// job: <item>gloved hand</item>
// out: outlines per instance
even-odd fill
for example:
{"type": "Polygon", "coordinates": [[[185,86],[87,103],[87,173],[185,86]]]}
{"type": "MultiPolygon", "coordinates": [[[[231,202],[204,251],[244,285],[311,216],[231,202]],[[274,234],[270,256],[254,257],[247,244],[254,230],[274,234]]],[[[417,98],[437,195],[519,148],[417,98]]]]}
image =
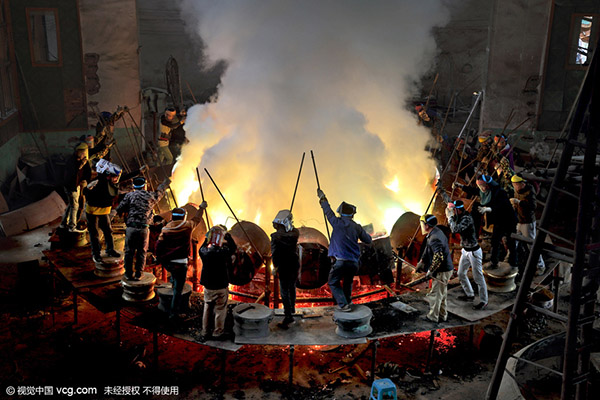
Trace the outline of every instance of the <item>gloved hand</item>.
{"type": "Polygon", "coordinates": [[[98,181],[97,179],[93,181],[88,184],[87,187],[88,189],[92,189],[97,185],[98,181]]]}
{"type": "Polygon", "coordinates": [[[425,270],[425,266],[423,262],[421,261],[419,261],[416,266],[415,272],[424,272],[425,270]]]}
{"type": "Polygon", "coordinates": [[[511,198],[510,201],[514,208],[515,207],[520,203],[520,200],[516,198],[511,198]]]}
{"type": "Polygon", "coordinates": [[[454,189],[459,188],[463,188],[464,186],[464,185],[458,182],[453,182],[452,187],[454,189]]]}
{"type": "Polygon", "coordinates": [[[198,206],[201,208],[206,209],[208,205],[206,201],[202,201],[202,203],[198,206]]]}
{"type": "Polygon", "coordinates": [[[455,215],[454,207],[450,208],[451,207],[447,207],[445,210],[445,213],[448,220],[455,215]]]}
{"type": "Polygon", "coordinates": [[[321,189],[317,189],[317,195],[320,201],[322,201],[326,199],[326,197],[324,193],[321,189]]]}
{"type": "Polygon", "coordinates": [[[492,211],[491,207],[478,206],[478,210],[480,214],[489,213],[492,211]]]}

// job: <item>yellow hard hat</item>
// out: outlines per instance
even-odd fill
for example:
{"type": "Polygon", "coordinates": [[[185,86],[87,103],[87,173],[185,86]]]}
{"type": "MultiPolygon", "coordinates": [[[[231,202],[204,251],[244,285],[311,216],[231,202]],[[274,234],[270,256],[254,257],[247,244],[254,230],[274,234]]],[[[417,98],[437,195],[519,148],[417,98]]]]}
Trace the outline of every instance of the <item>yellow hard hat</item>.
{"type": "Polygon", "coordinates": [[[521,176],[517,175],[513,175],[511,178],[511,182],[515,183],[519,182],[523,182],[525,181],[521,176]]]}

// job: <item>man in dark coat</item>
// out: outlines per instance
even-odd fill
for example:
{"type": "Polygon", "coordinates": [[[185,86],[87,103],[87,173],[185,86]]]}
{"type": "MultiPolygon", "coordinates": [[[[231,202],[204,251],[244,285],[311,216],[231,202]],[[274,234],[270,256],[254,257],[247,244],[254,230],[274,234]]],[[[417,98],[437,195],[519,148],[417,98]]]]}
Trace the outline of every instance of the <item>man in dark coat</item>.
{"type": "Polygon", "coordinates": [[[142,177],[138,177],[133,179],[134,191],[127,193],[117,208],[117,214],[127,214],[126,219],[125,255],[124,260],[125,274],[125,278],[131,280],[139,280],[143,272],[145,266],[149,235],[149,225],[152,221],[153,217],[153,209],[165,194],[165,190],[170,183],[170,179],[167,178],[160,184],[155,192],[146,191],[146,180],[142,177]],[[134,256],[136,260],[134,276],[133,265],[134,256]]]}
{"type": "Polygon", "coordinates": [[[275,271],[279,277],[279,282],[285,317],[280,326],[283,328],[287,328],[289,324],[294,322],[293,314],[295,314],[296,284],[300,267],[297,246],[299,235],[298,229],[293,226],[292,219],[292,213],[288,210],[280,210],[273,221],[273,226],[276,230],[271,236],[271,246],[272,260],[275,271]]]}
{"type": "Polygon", "coordinates": [[[202,221],[203,213],[207,206],[207,202],[202,202],[198,210],[195,215],[191,220],[187,220],[187,213],[185,209],[181,208],[176,208],[172,210],[172,220],[163,228],[156,244],[156,255],[159,261],[166,270],[170,272],[171,276],[173,295],[169,315],[170,319],[176,318],[180,311],[180,305],[183,291],[187,276],[188,264],[191,248],[191,237],[193,229],[202,221]]]}
{"type": "MultiPolygon", "coordinates": [[[[532,185],[528,183],[525,179],[518,175],[513,175],[511,179],[515,196],[510,200],[517,213],[518,220],[517,227],[517,232],[529,239],[535,239],[536,235],[536,218],[535,214],[536,202],[536,197],[535,190],[532,185]]],[[[545,271],[545,263],[540,254],[537,267],[537,275],[543,275],[545,271]]]]}
{"type": "Polygon", "coordinates": [[[225,323],[227,315],[228,287],[229,283],[228,270],[237,249],[235,242],[224,226],[220,225],[216,225],[211,228],[207,234],[207,237],[200,249],[199,253],[202,260],[202,270],[200,283],[204,286],[204,303],[203,319],[201,335],[201,342],[211,337],[216,340],[221,340],[226,337],[225,330],[225,323]],[[214,326],[212,330],[210,328],[214,321],[214,326]]]}
{"type": "Polygon", "coordinates": [[[69,231],[77,231],[76,227],[79,217],[78,213],[79,209],[79,199],[83,189],[91,179],[91,167],[88,160],[88,146],[84,143],[80,143],[76,148],[73,154],[68,160],[66,164],[64,185],[67,196],[68,202],[60,227],[69,229],[69,231]]]}
{"type": "Polygon", "coordinates": [[[446,235],[437,226],[437,218],[429,214],[421,216],[420,223],[422,234],[426,236],[426,242],[424,250],[420,260],[417,265],[417,272],[425,272],[433,279],[431,289],[427,296],[430,306],[429,313],[423,318],[436,323],[440,320],[446,321],[448,313],[446,308],[447,286],[454,269],[446,235]]]}
{"type": "Polygon", "coordinates": [[[173,155],[169,147],[172,139],[173,131],[177,129],[185,123],[185,114],[181,115],[177,115],[176,109],[171,107],[166,109],[160,120],[160,124],[159,128],[160,132],[157,145],[158,149],[157,149],[159,165],[169,165],[173,163],[174,159],[173,155]]]}
{"type": "Polygon", "coordinates": [[[114,248],[114,243],[112,235],[111,218],[111,212],[113,204],[118,195],[118,183],[122,168],[104,159],[100,159],[96,166],[96,170],[98,173],[97,179],[93,181],[85,188],[83,192],[87,200],[85,209],[92,251],[92,255],[94,262],[102,262],[101,255],[101,248],[98,228],[102,230],[106,247],[106,255],[109,257],[122,257],[114,248]]]}
{"type": "Polygon", "coordinates": [[[481,214],[487,214],[487,220],[488,224],[494,224],[493,228],[491,242],[491,255],[490,260],[493,268],[497,267],[499,259],[500,246],[502,242],[502,237],[506,237],[508,251],[507,262],[512,266],[517,266],[515,246],[515,241],[510,235],[516,231],[517,218],[514,210],[505,191],[488,175],[482,175],[476,179],[477,187],[464,186],[458,183],[453,184],[456,187],[461,187],[466,193],[480,197],[480,205],[476,210],[481,214]]]}
{"type": "Polygon", "coordinates": [[[358,244],[358,240],[368,244],[372,242],[371,236],[365,231],[363,227],[354,221],[353,217],[356,212],[356,207],[346,202],[342,202],[337,210],[341,217],[337,217],[331,208],[325,195],[322,190],[318,189],[317,192],[321,206],[327,219],[333,228],[330,243],[328,254],[335,259],[329,275],[328,284],[340,311],[344,312],[348,312],[352,311],[352,287],[353,279],[358,270],[359,266],[360,248],[358,244]]]}

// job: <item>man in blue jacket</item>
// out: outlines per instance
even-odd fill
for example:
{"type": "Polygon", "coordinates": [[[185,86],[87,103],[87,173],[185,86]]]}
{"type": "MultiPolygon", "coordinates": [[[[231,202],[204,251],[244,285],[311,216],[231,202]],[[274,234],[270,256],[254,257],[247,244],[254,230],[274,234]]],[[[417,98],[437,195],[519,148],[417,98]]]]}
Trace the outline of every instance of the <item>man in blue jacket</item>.
{"type": "Polygon", "coordinates": [[[359,239],[363,242],[368,244],[372,242],[371,236],[357,223],[352,219],[356,211],[356,207],[343,201],[337,210],[341,217],[336,217],[327,200],[322,190],[318,189],[317,194],[319,198],[320,204],[324,211],[326,217],[333,229],[330,242],[328,255],[335,259],[334,263],[330,272],[329,277],[328,284],[340,311],[347,312],[352,311],[351,303],[352,286],[353,278],[358,270],[359,266],[360,248],[358,244],[359,239]],[[343,279],[343,287],[341,282],[343,279]]]}

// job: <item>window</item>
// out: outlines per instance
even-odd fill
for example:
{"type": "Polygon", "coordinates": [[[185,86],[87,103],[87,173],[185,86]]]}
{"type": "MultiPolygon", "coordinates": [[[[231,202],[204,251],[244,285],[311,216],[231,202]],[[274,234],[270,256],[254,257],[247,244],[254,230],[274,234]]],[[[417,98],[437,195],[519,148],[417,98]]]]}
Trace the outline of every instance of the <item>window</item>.
{"type": "Polygon", "coordinates": [[[571,29],[571,36],[569,58],[569,65],[575,67],[583,67],[589,65],[590,59],[590,51],[594,48],[593,44],[597,41],[598,33],[598,28],[600,24],[600,14],[574,14],[572,18],[571,29]]]}
{"type": "Polygon", "coordinates": [[[8,6],[7,1],[0,1],[0,120],[5,119],[16,111],[16,106],[13,88],[14,81],[13,80],[11,59],[10,57],[9,34],[7,16],[4,8],[8,6]]]}
{"type": "Polygon", "coordinates": [[[61,53],[58,24],[58,14],[56,9],[43,9],[27,8],[27,18],[32,64],[35,66],[62,66],[61,53]]]}

